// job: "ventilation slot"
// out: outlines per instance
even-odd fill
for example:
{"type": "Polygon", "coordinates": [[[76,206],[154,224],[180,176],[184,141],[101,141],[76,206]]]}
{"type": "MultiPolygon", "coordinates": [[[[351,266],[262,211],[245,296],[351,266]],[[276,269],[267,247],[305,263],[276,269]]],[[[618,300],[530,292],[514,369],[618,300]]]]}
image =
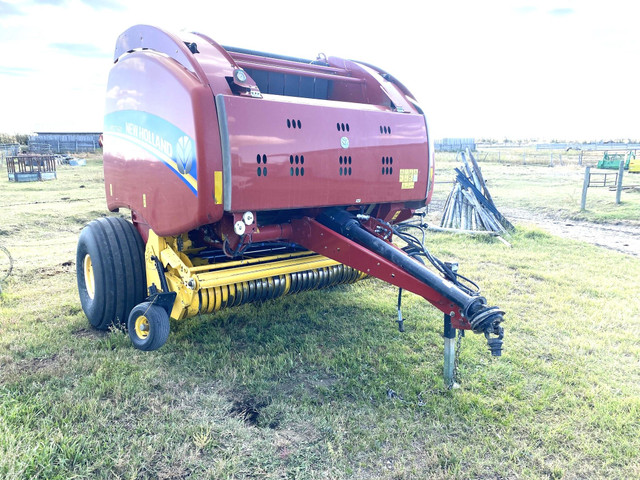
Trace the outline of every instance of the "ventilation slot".
{"type": "Polygon", "coordinates": [[[262,176],[266,177],[267,175],[267,169],[266,165],[267,161],[267,155],[265,154],[257,154],[256,159],[258,166],[256,172],[258,177],[262,176]],[[262,164],[264,166],[259,166],[262,164]]]}
{"type": "Polygon", "coordinates": [[[291,166],[290,169],[290,176],[304,176],[305,170],[303,166],[305,162],[304,155],[290,155],[289,161],[291,166]]]}
{"type": "Polygon", "coordinates": [[[350,176],[352,173],[352,169],[350,165],[352,164],[352,157],[350,156],[340,156],[339,159],[339,164],[341,165],[339,168],[339,176],[350,176]]]}
{"type": "Polygon", "coordinates": [[[393,165],[393,157],[387,156],[386,157],[382,157],[382,175],[392,175],[393,173],[393,167],[390,165],[393,165]]]}

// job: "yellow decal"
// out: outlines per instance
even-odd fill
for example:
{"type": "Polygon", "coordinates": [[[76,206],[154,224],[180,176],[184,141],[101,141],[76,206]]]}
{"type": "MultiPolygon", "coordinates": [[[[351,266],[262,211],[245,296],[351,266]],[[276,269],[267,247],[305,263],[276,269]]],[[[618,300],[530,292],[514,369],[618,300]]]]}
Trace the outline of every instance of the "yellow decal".
{"type": "Polygon", "coordinates": [[[147,206],[146,198],[146,194],[143,194],[143,207],[146,208],[147,206]]]}
{"type": "Polygon", "coordinates": [[[401,189],[413,189],[415,186],[415,184],[418,180],[418,169],[400,169],[399,180],[401,184],[401,189]]]}
{"type": "Polygon", "coordinates": [[[400,169],[400,173],[399,180],[402,183],[413,182],[417,182],[418,178],[418,169],[400,169]]]}
{"type": "Polygon", "coordinates": [[[222,184],[223,180],[222,175],[222,171],[214,171],[214,198],[215,204],[223,204],[222,191],[222,184]]]}
{"type": "Polygon", "coordinates": [[[391,220],[392,221],[394,221],[399,215],[401,211],[399,210],[397,211],[396,211],[391,220]]]}
{"type": "Polygon", "coordinates": [[[113,184],[109,184],[110,197],[111,196],[113,196],[112,185],[113,184]]]}

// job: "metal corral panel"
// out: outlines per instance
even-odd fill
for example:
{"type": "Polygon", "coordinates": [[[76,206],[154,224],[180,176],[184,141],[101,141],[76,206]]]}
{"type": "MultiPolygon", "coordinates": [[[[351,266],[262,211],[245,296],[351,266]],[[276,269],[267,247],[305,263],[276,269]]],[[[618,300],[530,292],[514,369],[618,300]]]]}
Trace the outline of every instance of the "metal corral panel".
{"type": "Polygon", "coordinates": [[[14,156],[19,154],[20,150],[20,145],[17,143],[13,143],[9,144],[0,144],[0,156],[14,156]]]}
{"type": "Polygon", "coordinates": [[[31,151],[38,152],[64,153],[73,152],[94,152],[100,148],[99,142],[100,132],[35,132],[37,133],[29,138],[29,146],[31,151]]]}
{"type": "Polygon", "coordinates": [[[18,156],[6,157],[7,169],[9,181],[22,182],[27,182],[52,180],[57,178],[55,157],[51,156],[43,156],[32,155],[28,156],[18,156]]]}
{"type": "Polygon", "coordinates": [[[454,152],[465,151],[467,147],[474,152],[476,148],[475,139],[473,138],[444,138],[439,140],[435,140],[434,145],[435,151],[450,152],[454,152]]]}

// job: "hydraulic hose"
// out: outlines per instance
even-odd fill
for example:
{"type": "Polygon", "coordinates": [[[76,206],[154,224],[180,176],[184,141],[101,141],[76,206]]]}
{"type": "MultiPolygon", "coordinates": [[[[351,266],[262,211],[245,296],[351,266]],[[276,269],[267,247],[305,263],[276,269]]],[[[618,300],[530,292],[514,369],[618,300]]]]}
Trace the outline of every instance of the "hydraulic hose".
{"type": "Polygon", "coordinates": [[[363,228],[358,220],[351,214],[344,210],[336,208],[325,211],[317,219],[320,223],[365,247],[403,269],[408,273],[431,288],[438,293],[460,307],[462,313],[469,322],[474,333],[485,333],[493,356],[499,356],[501,352],[503,330],[500,324],[504,312],[497,307],[488,306],[484,297],[466,293],[451,282],[444,279],[427,268],[424,265],[363,228]],[[496,338],[490,336],[495,334],[496,338]]]}

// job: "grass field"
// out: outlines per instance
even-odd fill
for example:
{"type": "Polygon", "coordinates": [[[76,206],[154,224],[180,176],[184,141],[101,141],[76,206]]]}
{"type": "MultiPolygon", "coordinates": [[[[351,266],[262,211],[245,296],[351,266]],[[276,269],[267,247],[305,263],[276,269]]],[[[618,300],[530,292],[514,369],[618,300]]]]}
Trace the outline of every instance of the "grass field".
{"type": "MultiPolygon", "coordinates": [[[[91,158],[86,168],[60,167],[58,181],[17,185],[0,178],[0,243],[10,250],[16,265],[0,300],[0,479],[138,478],[405,479],[627,479],[640,477],[640,260],[582,243],[560,239],[534,229],[518,229],[509,248],[498,241],[434,234],[428,240],[429,249],[442,259],[460,261],[462,272],[480,283],[487,298],[507,311],[504,357],[491,359],[483,338],[468,334],[461,350],[460,389],[448,391],[442,385],[442,319],[440,313],[415,295],[405,294],[406,333],[398,333],[395,322],[396,289],[376,280],[245,306],[172,324],[172,334],[164,348],[147,354],[134,349],[123,331],[100,333],[90,329],[79,304],[75,282],[75,244],[82,225],[106,212],[100,159],[91,158]]],[[[508,198],[525,206],[575,214],[566,199],[573,186],[567,183],[558,188],[557,199],[542,195],[531,202],[523,190],[548,188],[534,177],[532,186],[510,167],[487,164],[485,168],[495,197],[508,198]]],[[[588,215],[607,220],[595,203],[588,215]]]]}
{"type": "MultiPolygon", "coordinates": [[[[521,160],[493,162],[480,163],[491,192],[499,206],[522,208],[544,215],[575,220],[585,220],[600,223],[627,223],[633,225],[640,225],[640,173],[623,173],[623,185],[638,187],[623,191],[620,205],[615,204],[616,192],[606,187],[589,187],[585,211],[580,211],[584,173],[584,167],[577,166],[577,160],[570,158],[577,156],[565,153],[563,165],[556,164],[553,168],[546,165],[522,164],[521,160]]],[[[439,181],[453,180],[453,167],[459,167],[461,163],[454,153],[438,153],[436,157],[436,165],[441,174],[437,177],[439,181]]],[[[451,187],[442,183],[435,194],[435,199],[445,199],[451,187]]],[[[599,170],[592,165],[592,174],[605,173],[616,174],[614,170],[599,170]]],[[[482,153],[477,153],[478,158],[482,158],[482,153]]],[[[589,164],[594,164],[595,160],[590,160],[589,164]]],[[[613,181],[611,176],[608,181],[613,181]]]]}

